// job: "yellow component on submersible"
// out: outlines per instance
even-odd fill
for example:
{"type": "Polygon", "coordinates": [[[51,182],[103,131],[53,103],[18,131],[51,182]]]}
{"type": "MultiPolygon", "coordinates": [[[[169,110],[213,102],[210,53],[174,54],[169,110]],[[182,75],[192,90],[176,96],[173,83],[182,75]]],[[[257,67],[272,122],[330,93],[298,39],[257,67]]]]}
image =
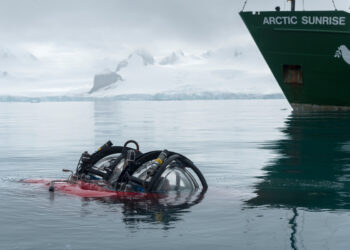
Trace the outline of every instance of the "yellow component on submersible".
{"type": "Polygon", "coordinates": [[[162,159],[158,158],[153,161],[157,162],[160,166],[163,162],[162,159]]]}

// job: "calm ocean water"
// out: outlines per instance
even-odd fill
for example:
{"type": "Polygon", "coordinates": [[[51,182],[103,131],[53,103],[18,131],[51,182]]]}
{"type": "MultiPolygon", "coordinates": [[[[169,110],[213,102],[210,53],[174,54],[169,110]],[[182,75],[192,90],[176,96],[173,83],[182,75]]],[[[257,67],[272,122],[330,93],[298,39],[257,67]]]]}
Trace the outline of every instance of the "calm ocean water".
{"type": "Polygon", "coordinates": [[[45,103],[0,103],[0,249],[161,249],[347,249],[350,242],[348,235],[350,228],[350,113],[293,113],[285,100],[236,100],[232,101],[99,102],[45,103]],[[202,201],[192,206],[174,207],[128,199],[113,201],[97,199],[84,199],[56,192],[52,195],[44,187],[21,183],[20,179],[41,178],[63,178],[67,175],[61,172],[62,168],[74,169],[81,153],[86,150],[91,152],[108,140],[120,145],[130,138],[140,142],[142,152],[166,148],[186,155],[201,169],[209,185],[209,189],[202,201]]]}

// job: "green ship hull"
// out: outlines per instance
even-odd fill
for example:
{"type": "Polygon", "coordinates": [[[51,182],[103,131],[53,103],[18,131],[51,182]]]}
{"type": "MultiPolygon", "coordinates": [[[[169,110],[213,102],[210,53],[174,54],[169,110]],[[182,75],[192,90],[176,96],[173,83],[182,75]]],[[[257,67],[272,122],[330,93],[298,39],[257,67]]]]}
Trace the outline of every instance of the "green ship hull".
{"type": "Polygon", "coordinates": [[[277,11],[273,12],[240,12],[241,16],[287,99],[294,109],[350,110],[350,15],[343,11],[295,11],[285,12],[277,11]]]}

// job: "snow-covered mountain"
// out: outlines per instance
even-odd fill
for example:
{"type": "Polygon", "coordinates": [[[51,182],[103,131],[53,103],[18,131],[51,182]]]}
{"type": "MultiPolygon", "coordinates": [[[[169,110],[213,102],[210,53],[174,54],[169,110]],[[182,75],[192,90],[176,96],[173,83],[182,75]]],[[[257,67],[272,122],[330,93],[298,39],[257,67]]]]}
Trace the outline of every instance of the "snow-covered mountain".
{"type": "Polygon", "coordinates": [[[238,48],[224,48],[220,49],[207,51],[196,54],[188,54],[182,51],[173,52],[168,55],[156,57],[145,51],[139,50],[131,54],[126,58],[120,61],[115,70],[110,70],[95,75],[93,86],[89,92],[90,96],[95,97],[105,97],[135,95],[156,95],[159,97],[163,95],[170,98],[183,97],[208,97],[219,98],[225,96],[235,96],[232,94],[253,95],[269,95],[281,92],[262,58],[257,57],[261,60],[251,60],[253,56],[256,57],[257,51],[251,51],[238,48]]]}
{"type": "MultiPolygon", "coordinates": [[[[52,53],[52,56],[38,56],[30,51],[18,48],[0,48],[0,96],[23,96],[30,97],[53,96],[80,95],[87,92],[92,74],[87,74],[87,69],[81,70],[79,67],[86,66],[78,60],[85,60],[73,57],[66,52],[57,55],[55,51],[50,52],[50,48],[44,48],[40,48],[39,52],[52,53]],[[78,67],[71,67],[76,64],[80,66],[78,67]],[[70,60],[66,60],[69,56],[70,60]]],[[[90,67],[88,71],[93,71],[90,67]]]]}
{"type": "Polygon", "coordinates": [[[8,49],[0,49],[0,78],[10,77],[12,75],[16,75],[17,73],[25,71],[25,70],[28,66],[33,65],[37,62],[37,58],[32,54],[28,52],[24,51],[18,51],[15,53],[12,51],[8,49]]]}
{"type": "Polygon", "coordinates": [[[162,65],[174,65],[183,62],[185,55],[183,51],[179,51],[178,53],[174,52],[160,60],[159,64],[162,65]]]}
{"type": "Polygon", "coordinates": [[[12,96],[33,98],[39,97],[46,101],[48,96],[61,101],[64,96],[68,100],[85,98],[89,100],[97,98],[161,100],[166,99],[219,99],[254,98],[273,98],[277,96],[282,96],[279,88],[262,57],[255,47],[230,47],[203,51],[197,51],[189,53],[183,50],[166,53],[153,54],[141,49],[135,51],[127,56],[119,58],[117,54],[100,57],[96,54],[82,55],[77,56],[71,51],[53,51],[54,56],[38,56],[28,51],[0,49],[0,95],[5,100],[12,96]]]}

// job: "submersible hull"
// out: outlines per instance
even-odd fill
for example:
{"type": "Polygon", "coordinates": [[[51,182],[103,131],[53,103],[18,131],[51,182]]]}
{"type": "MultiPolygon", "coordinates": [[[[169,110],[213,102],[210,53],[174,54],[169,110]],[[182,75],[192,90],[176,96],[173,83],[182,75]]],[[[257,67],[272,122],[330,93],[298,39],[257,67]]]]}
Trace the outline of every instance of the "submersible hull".
{"type": "Polygon", "coordinates": [[[252,36],[287,99],[294,109],[346,110],[350,110],[350,14],[343,11],[274,11],[272,12],[241,12],[240,15],[252,36]]]}

